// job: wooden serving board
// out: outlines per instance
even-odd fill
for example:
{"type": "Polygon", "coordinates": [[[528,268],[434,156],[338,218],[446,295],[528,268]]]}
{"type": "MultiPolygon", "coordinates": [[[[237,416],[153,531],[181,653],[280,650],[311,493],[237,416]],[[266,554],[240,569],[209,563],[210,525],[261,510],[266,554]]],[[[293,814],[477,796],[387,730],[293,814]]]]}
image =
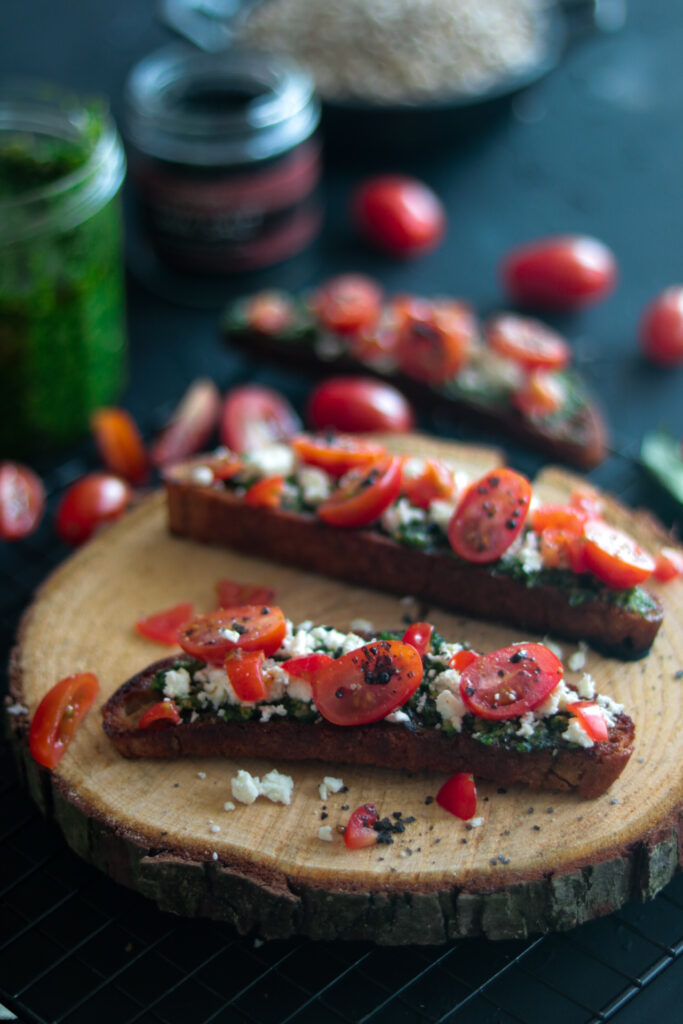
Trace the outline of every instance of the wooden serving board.
{"type": "MultiPolygon", "coordinates": [[[[60,678],[75,671],[94,670],[101,683],[100,705],[127,678],[169,651],[138,636],[132,626],[138,617],[190,599],[201,612],[215,607],[214,584],[221,577],[272,585],[285,612],[294,622],[308,618],[345,629],[357,618],[369,619],[378,629],[400,626],[406,609],[396,598],[169,536],[165,525],[164,496],[158,492],[70,558],[45,582],[24,619],[11,670],[15,696],[29,711],[8,716],[30,790],[78,853],[119,881],[155,899],[161,908],[185,915],[218,917],[267,938],[303,934],[322,939],[372,939],[382,943],[439,943],[456,936],[482,934],[498,939],[572,927],[583,920],[610,912],[632,898],[651,898],[673,875],[681,859],[683,693],[682,582],[661,587],[668,611],[651,655],[636,663],[622,663],[588,652],[586,665],[600,689],[623,703],[636,721],[636,750],[624,773],[604,797],[587,802],[572,794],[534,792],[519,786],[500,792],[494,784],[480,783],[478,812],[484,823],[474,829],[445,812],[433,800],[443,777],[318,762],[290,764],[261,760],[190,759],[182,761],[134,761],[121,758],[102,732],[98,707],[91,711],[53,775],[37,767],[26,750],[25,728],[40,698],[60,678]],[[338,829],[356,806],[373,801],[382,816],[415,817],[392,844],[348,852],[338,829]],[[291,806],[275,805],[264,798],[227,812],[231,778],[240,767],[260,776],[275,767],[295,780],[291,806]],[[319,785],[325,775],[344,778],[345,791],[321,800],[319,785]],[[319,839],[320,825],[332,825],[333,842],[319,839]]],[[[449,640],[468,640],[481,651],[533,636],[430,609],[429,618],[449,640]]],[[[413,438],[400,442],[414,451],[439,448],[479,474],[499,461],[494,451],[413,438]]],[[[627,513],[614,503],[610,514],[655,549],[663,539],[648,517],[627,513]]],[[[536,484],[543,500],[562,500],[578,479],[562,471],[548,468],[536,484]]],[[[562,643],[565,662],[576,646],[562,643]]]]}

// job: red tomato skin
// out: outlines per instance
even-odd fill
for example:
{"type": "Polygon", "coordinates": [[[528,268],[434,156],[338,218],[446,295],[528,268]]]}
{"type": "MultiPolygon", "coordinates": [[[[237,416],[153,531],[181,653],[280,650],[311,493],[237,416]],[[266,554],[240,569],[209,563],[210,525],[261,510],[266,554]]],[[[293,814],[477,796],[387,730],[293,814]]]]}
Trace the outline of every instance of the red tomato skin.
{"type": "Polygon", "coordinates": [[[262,667],[265,656],[263,650],[243,651],[238,649],[229,653],[225,658],[224,667],[231,685],[237,697],[244,702],[253,702],[265,699],[267,695],[267,687],[262,674],[262,667]]]}
{"type": "Polygon", "coordinates": [[[434,629],[432,624],[425,622],[414,622],[406,630],[402,638],[403,643],[411,644],[417,651],[422,658],[429,651],[431,644],[431,639],[434,629]]]}
{"type": "Polygon", "coordinates": [[[311,683],[316,679],[320,672],[334,661],[332,657],[323,653],[316,653],[287,660],[282,663],[282,667],[286,672],[294,677],[306,680],[311,683]]]}
{"type": "Polygon", "coordinates": [[[441,242],[445,233],[447,218],[442,202],[431,188],[419,180],[399,175],[383,175],[365,181],[356,189],[352,198],[352,218],[359,233],[369,242],[383,251],[403,257],[416,256],[435,249],[441,242]]]}
{"type": "Polygon", "coordinates": [[[341,477],[352,470],[367,467],[386,457],[386,449],[375,442],[365,441],[346,434],[338,434],[330,438],[303,434],[292,439],[292,446],[301,461],[321,468],[334,477],[341,477]]]}
{"type": "Polygon", "coordinates": [[[151,731],[158,731],[181,724],[182,720],[175,702],[167,699],[152,705],[141,717],[138,725],[139,729],[151,731]]]}
{"type": "Polygon", "coordinates": [[[0,539],[13,541],[22,539],[34,533],[40,524],[44,513],[45,503],[45,490],[41,479],[29,468],[18,463],[2,462],[0,466],[0,539]]]}
{"type": "Polygon", "coordinates": [[[194,616],[194,604],[186,602],[142,618],[135,623],[135,627],[139,634],[146,638],[156,642],[171,646],[178,644],[178,633],[181,628],[192,620],[194,616]]]}
{"type": "Polygon", "coordinates": [[[451,546],[456,553],[468,561],[478,563],[487,563],[497,560],[512,543],[523,528],[531,498],[531,485],[525,477],[508,468],[501,468],[490,472],[470,485],[463,495],[449,524],[448,535],[451,546]]]}
{"type": "Polygon", "coordinates": [[[275,602],[276,594],[272,588],[248,583],[240,583],[226,579],[220,579],[216,584],[216,591],[219,608],[228,608],[243,605],[271,605],[275,602]]]}
{"type": "Polygon", "coordinates": [[[639,325],[639,337],[641,349],[646,358],[660,367],[674,367],[683,363],[683,285],[676,285],[662,291],[645,309],[639,325]]]}
{"type": "Polygon", "coordinates": [[[415,416],[410,404],[403,394],[391,385],[370,377],[339,376],[327,379],[315,388],[309,398],[307,408],[307,420],[313,430],[322,431],[330,428],[348,433],[365,432],[406,432],[415,425],[415,416]]]}
{"type": "Polygon", "coordinates": [[[653,574],[655,567],[654,559],[636,543],[632,537],[600,520],[587,522],[584,533],[584,551],[587,568],[604,583],[612,587],[622,589],[631,587],[645,581],[653,574]]]}
{"type": "Polygon", "coordinates": [[[278,508],[281,504],[282,494],[285,482],[285,478],[281,476],[276,477],[270,477],[262,479],[253,484],[247,491],[244,497],[245,503],[256,507],[278,508]]]}
{"type": "Polygon", "coordinates": [[[568,711],[577,717],[584,730],[595,743],[603,742],[609,739],[609,733],[607,725],[599,706],[595,701],[576,701],[567,705],[568,711]]]}
{"type": "Polygon", "coordinates": [[[683,575],[683,552],[677,549],[670,547],[663,547],[656,557],[654,575],[657,580],[661,582],[666,582],[683,575]]]}
{"type": "Polygon", "coordinates": [[[338,334],[351,334],[376,323],[380,315],[383,295],[380,286],[372,278],[359,274],[343,274],[328,280],[313,294],[310,301],[311,309],[323,327],[338,334]]]}
{"type": "Polygon", "coordinates": [[[470,820],[476,814],[477,800],[477,794],[474,779],[471,773],[462,772],[451,776],[442,786],[436,795],[436,802],[445,810],[463,820],[470,820]]]}
{"type": "Polygon", "coordinates": [[[437,386],[457,376],[469,357],[476,331],[475,322],[470,309],[463,302],[429,302],[408,300],[394,302],[395,314],[399,323],[396,356],[401,371],[409,378],[437,386]]]}
{"type": "Polygon", "coordinates": [[[326,524],[339,528],[356,528],[367,525],[377,520],[382,514],[399,496],[401,484],[401,460],[397,457],[375,465],[364,471],[348,475],[336,491],[318,507],[317,514],[326,524]]]}
{"type": "Polygon", "coordinates": [[[533,305],[549,309],[568,310],[583,307],[604,299],[613,290],[617,277],[617,266],[615,257],[605,244],[589,236],[567,235],[538,239],[514,248],[507,253],[502,262],[500,272],[504,288],[513,300],[523,305],[533,305]]]}
{"type": "Polygon", "coordinates": [[[280,608],[274,606],[244,605],[231,608],[223,608],[196,618],[179,632],[178,642],[187,653],[210,664],[223,666],[226,656],[237,648],[247,651],[262,650],[267,657],[279,648],[286,633],[286,621],[280,608]],[[225,638],[223,630],[234,630],[236,624],[245,628],[237,640],[225,638]]]}
{"type": "Polygon", "coordinates": [[[113,475],[102,473],[90,473],[78,480],[67,489],[58,506],[56,516],[56,530],[61,539],[69,544],[78,545],[88,540],[99,527],[117,519],[124,513],[132,498],[132,492],[128,483],[113,475]]]}
{"type": "Polygon", "coordinates": [[[187,390],[165,428],[161,432],[152,445],[149,458],[155,467],[163,467],[187,458],[205,448],[218,424],[221,408],[221,398],[215,383],[209,379],[197,379],[187,390]]]}
{"type": "Polygon", "coordinates": [[[294,311],[291,300],[285,293],[272,290],[260,292],[250,297],[245,304],[245,313],[248,329],[266,335],[274,335],[286,330],[294,321],[294,311]]]}
{"type": "Polygon", "coordinates": [[[107,470],[135,485],[143,483],[148,476],[149,461],[139,429],[132,415],[126,410],[114,407],[104,407],[94,411],[91,417],[91,427],[97,449],[107,470]]]}
{"type": "Polygon", "coordinates": [[[470,665],[480,657],[478,653],[470,649],[462,649],[454,654],[450,660],[449,667],[461,673],[470,665]]]}
{"type": "Polygon", "coordinates": [[[520,388],[512,394],[511,399],[513,405],[522,415],[530,419],[540,419],[550,416],[561,408],[566,398],[566,389],[561,379],[551,372],[544,370],[533,370],[527,376],[520,388]]]}
{"type": "Polygon", "coordinates": [[[51,770],[60,762],[75,733],[76,729],[91,707],[99,691],[99,684],[97,678],[93,673],[86,672],[68,676],[58,682],[41,700],[32,719],[29,732],[29,747],[33,757],[38,763],[51,770]]]}
{"type": "Polygon", "coordinates": [[[540,533],[540,550],[544,565],[550,568],[569,569],[578,574],[588,571],[584,555],[584,544],[582,536],[564,528],[547,527],[540,533]]]}
{"type": "Polygon", "coordinates": [[[497,721],[517,717],[539,705],[563,677],[563,668],[559,659],[545,645],[534,643],[523,643],[509,646],[481,656],[470,664],[461,674],[460,685],[460,695],[468,710],[479,717],[497,721]]]}
{"type": "Polygon", "coordinates": [[[567,505],[553,505],[549,504],[537,507],[530,514],[530,524],[535,533],[540,533],[549,528],[560,529],[577,535],[581,535],[588,517],[582,509],[567,505]]]}
{"type": "Polygon", "coordinates": [[[570,347],[563,337],[546,325],[537,320],[506,313],[495,317],[487,323],[485,330],[486,339],[493,350],[506,357],[514,359],[528,370],[540,369],[551,370],[558,370],[567,366],[571,359],[570,347]]]}
{"type": "Polygon", "coordinates": [[[350,726],[367,724],[380,720],[406,702],[419,686],[423,676],[422,659],[413,645],[396,641],[376,641],[343,655],[321,669],[313,681],[314,701],[322,716],[335,725],[350,726]]]}
{"type": "Polygon", "coordinates": [[[402,476],[402,493],[407,497],[411,504],[421,508],[427,509],[435,499],[450,501],[454,498],[456,491],[456,482],[452,470],[438,459],[434,458],[425,458],[424,463],[424,471],[418,476],[411,476],[405,470],[405,460],[402,476]]]}
{"type": "Polygon", "coordinates": [[[372,826],[380,819],[374,804],[364,804],[353,812],[344,831],[344,841],[347,848],[352,849],[365,848],[376,844],[378,840],[378,833],[372,826]]]}
{"type": "Polygon", "coordinates": [[[237,386],[226,393],[220,415],[219,434],[221,443],[236,453],[243,453],[269,443],[288,440],[301,429],[301,421],[287,399],[276,391],[259,384],[237,386]]]}

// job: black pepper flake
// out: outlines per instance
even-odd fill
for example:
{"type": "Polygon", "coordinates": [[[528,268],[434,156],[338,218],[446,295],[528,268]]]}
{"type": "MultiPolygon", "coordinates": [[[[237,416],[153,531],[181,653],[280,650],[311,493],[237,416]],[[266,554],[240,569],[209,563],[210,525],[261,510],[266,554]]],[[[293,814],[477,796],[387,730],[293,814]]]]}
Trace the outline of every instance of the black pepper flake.
{"type": "Polygon", "coordinates": [[[610,803],[613,804],[613,805],[618,803],[618,799],[615,797],[614,797],[610,799],[610,803]]]}
{"type": "Polygon", "coordinates": [[[323,820],[327,819],[329,815],[328,814],[326,811],[322,811],[320,816],[321,820],[323,820]]]}
{"type": "Polygon", "coordinates": [[[554,813],[554,808],[551,806],[545,809],[547,814],[551,814],[554,813]]]}
{"type": "Polygon", "coordinates": [[[394,840],[392,835],[387,832],[379,832],[377,841],[379,845],[380,844],[386,845],[393,844],[394,840]]]}
{"type": "Polygon", "coordinates": [[[176,781],[173,785],[174,788],[179,788],[180,784],[177,782],[176,781]]]}
{"type": "Polygon", "coordinates": [[[441,841],[441,837],[434,838],[433,845],[438,845],[441,841]]]}
{"type": "Polygon", "coordinates": [[[494,858],[491,858],[490,862],[492,866],[497,866],[498,864],[498,860],[496,857],[492,857],[494,858]]]}
{"type": "Polygon", "coordinates": [[[396,819],[398,819],[402,818],[402,812],[400,811],[394,811],[391,815],[396,819]]]}
{"type": "Polygon", "coordinates": [[[429,805],[433,803],[435,798],[431,795],[426,797],[424,801],[425,805],[429,805]]]}
{"type": "MultiPolygon", "coordinates": [[[[407,816],[409,817],[403,819],[403,823],[406,824],[410,824],[416,821],[416,820],[415,816],[407,816]]],[[[431,829],[434,826],[430,826],[431,829]]]]}
{"type": "Polygon", "coordinates": [[[511,834],[511,830],[509,829],[505,829],[502,834],[504,836],[510,835],[511,834]]]}
{"type": "Polygon", "coordinates": [[[349,791],[349,787],[347,785],[343,785],[339,791],[341,793],[346,793],[349,791]]]}
{"type": "Polygon", "coordinates": [[[539,825],[533,825],[532,827],[534,831],[539,831],[541,830],[541,826],[539,825]]]}
{"type": "Polygon", "coordinates": [[[483,802],[489,802],[490,797],[486,796],[483,798],[483,802]]]}
{"type": "Polygon", "coordinates": [[[683,679],[683,669],[680,669],[675,673],[673,679],[678,680],[683,679]]]}
{"type": "Polygon", "coordinates": [[[463,837],[462,839],[461,837],[461,844],[466,845],[468,842],[467,838],[463,837]]]}
{"type": "Polygon", "coordinates": [[[507,790],[503,787],[498,787],[497,792],[499,794],[506,794],[507,790]]]}
{"type": "Polygon", "coordinates": [[[529,807],[527,811],[528,814],[533,814],[534,812],[534,807],[529,807]]]}
{"type": "Polygon", "coordinates": [[[500,854],[498,856],[498,861],[502,864],[506,864],[510,863],[510,858],[506,858],[504,855],[500,854]]]}
{"type": "Polygon", "coordinates": [[[349,804],[345,804],[341,806],[341,810],[343,810],[345,811],[350,809],[350,805],[349,804]]]}

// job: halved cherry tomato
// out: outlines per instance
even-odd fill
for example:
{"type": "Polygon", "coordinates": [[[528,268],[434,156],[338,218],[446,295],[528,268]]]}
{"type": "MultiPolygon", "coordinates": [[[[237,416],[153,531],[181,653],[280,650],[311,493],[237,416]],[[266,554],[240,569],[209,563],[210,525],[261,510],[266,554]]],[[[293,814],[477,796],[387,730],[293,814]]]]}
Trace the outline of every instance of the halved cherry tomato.
{"type": "Polygon", "coordinates": [[[677,549],[670,547],[663,547],[656,557],[654,574],[655,578],[661,582],[667,582],[679,576],[683,575],[683,552],[677,549]]]}
{"type": "Polygon", "coordinates": [[[141,635],[156,642],[168,645],[177,645],[179,630],[191,621],[194,616],[194,605],[188,602],[178,604],[168,609],[147,616],[135,622],[135,627],[141,635]]]}
{"type": "Polygon", "coordinates": [[[330,428],[348,433],[382,431],[391,432],[404,432],[414,427],[415,417],[411,405],[402,393],[391,385],[370,377],[339,376],[326,379],[312,391],[307,404],[307,420],[313,429],[320,431],[330,428]]]}
{"type": "Polygon", "coordinates": [[[480,657],[478,653],[470,649],[463,649],[454,653],[449,662],[449,667],[461,673],[470,665],[480,657]]]}
{"type": "Polygon", "coordinates": [[[463,820],[468,820],[475,816],[477,803],[477,794],[474,779],[471,773],[462,772],[451,776],[442,786],[436,795],[436,802],[448,812],[463,820]]]}
{"type": "Polygon", "coordinates": [[[569,345],[562,336],[540,321],[506,312],[495,317],[485,326],[485,336],[492,349],[502,356],[516,361],[529,370],[537,369],[556,370],[564,368],[571,360],[571,351],[569,345]]]}
{"type": "Polygon", "coordinates": [[[400,256],[410,256],[422,254],[435,248],[443,238],[446,224],[446,214],[443,204],[434,191],[422,181],[402,175],[382,175],[363,182],[354,192],[352,199],[352,217],[356,228],[363,237],[381,250],[400,256]]]}
{"type": "Polygon", "coordinates": [[[535,508],[530,514],[530,526],[536,533],[540,533],[549,528],[558,529],[578,535],[582,534],[588,516],[582,509],[567,505],[547,504],[535,508]]]}
{"type": "Polygon", "coordinates": [[[394,457],[366,468],[348,473],[341,482],[340,486],[323,502],[318,506],[317,514],[326,523],[336,527],[353,528],[367,525],[379,518],[382,514],[396,499],[400,493],[401,477],[401,459],[394,457]]]}
{"type": "Polygon", "coordinates": [[[460,683],[460,694],[468,710],[480,717],[491,720],[503,720],[519,716],[536,707],[547,697],[563,677],[563,666],[559,659],[544,645],[536,643],[520,643],[482,655],[462,672],[460,683]]]}
{"type": "Polygon", "coordinates": [[[244,461],[234,453],[227,450],[220,454],[213,454],[204,458],[197,460],[192,464],[191,473],[199,466],[209,468],[213,475],[214,480],[219,481],[225,481],[233,478],[243,470],[245,465],[244,461]]]}
{"type": "Polygon", "coordinates": [[[254,384],[234,387],[226,394],[222,408],[219,431],[221,443],[236,452],[243,453],[272,443],[289,439],[301,429],[300,419],[285,397],[272,389],[254,384]]]}
{"type": "Polygon", "coordinates": [[[463,302],[442,302],[394,305],[400,322],[396,355],[400,369],[410,378],[438,386],[455,377],[467,360],[476,332],[475,322],[471,312],[463,302]]]}
{"type": "Polygon", "coordinates": [[[406,630],[402,638],[403,643],[411,644],[417,651],[422,658],[428,651],[431,645],[431,638],[435,628],[430,623],[424,622],[414,622],[406,630]]]}
{"type": "Polygon", "coordinates": [[[328,330],[342,334],[354,332],[377,321],[381,310],[382,292],[380,286],[372,279],[362,275],[348,274],[335,277],[325,282],[312,296],[310,302],[311,308],[322,326],[328,330]]]}
{"type": "Polygon", "coordinates": [[[579,308],[603,299],[613,289],[617,275],[617,267],[614,255],[602,242],[588,236],[555,236],[535,240],[512,249],[506,255],[501,266],[502,283],[509,295],[517,302],[549,308],[568,309],[579,308]]]}
{"type": "Polygon", "coordinates": [[[39,526],[43,516],[45,505],[45,491],[42,481],[30,468],[17,463],[3,462],[0,466],[0,538],[11,541],[22,539],[32,534],[39,526]]]}
{"type": "Polygon", "coordinates": [[[276,508],[280,507],[282,500],[282,495],[285,483],[285,478],[281,476],[274,476],[261,479],[250,486],[244,497],[245,503],[249,505],[272,508],[276,508]]]}
{"type": "Polygon", "coordinates": [[[554,373],[543,370],[534,370],[529,373],[521,387],[511,395],[511,401],[515,408],[525,416],[532,419],[539,419],[553,414],[561,408],[566,398],[566,391],[563,382],[554,373]]]}
{"type": "Polygon", "coordinates": [[[647,579],[653,574],[655,567],[654,559],[628,534],[600,520],[587,522],[584,533],[584,550],[587,567],[603,582],[615,588],[630,588],[647,579]]]}
{"type": "Polygon", "coordinates": [[[383,718],[406,702],[419,686],[423,675],[422,659],[416,649],[409,643],[382,640],[373,642],[341,656],[322,668],[312,682],[315,704],[324,718],[337,725],[348,726],[367,724],[383,718]]]}
{"type": "Polygon", "coordinates": [[[544,565],[549,568],[570,569],[575,573],[580,574],[588,571],[584,551],[584,543],[583,536],[567,529],[548,527],[540,533],[540,551],[544,565]]]}
{"type": "Polygon", "coordinates": [[[427,509],[434,500],[452,500],[456,492],[456,483],[453,471],[444,463],[436,458],[414,459],[409,458],[403,462],[401,492],[406,496],[411,504],[421,508],[427,509]]]}
{"type": "Polygon", "coordinates": [[[351,470],[370,466],[386,456],[386,449],[377,443],[369,442],[343,434],[326,436],[301,435],[292,439],[292,446],[302,462],[320,467],[332,476],[341,477],[351,470]]]}
{"type": "Polygon", "coordinates": [[[238,649],[228,653],[225,659],[224,667],[230,683],[236,695],[241,701],[250,702],[260,701],[266,698],[268,691],[262,672],[262,668],[265,657],[263,650],[245,651],[238,649]]]}
{"type": "Polygon", "coordinates": [[[54,769],[63,756],[73,737],[78,726],[91,707],[99,691],[99,684],[96,676],[88,671],[68,676],[60,681],[46,693],[38,705],[31,722],[29,734],[29,745],[32,756],[40,764],[50,769],[54,769]]]}
{"type": "Polygon", "coordinates": [[[294,309],[291,300],[285,293],[273,290],[259,292],[247,299],[245,306],[245,316],[249,329],[255,332],[270,335],[274,335],[288,328],[294,322],[294,309]]]}
{"type": "Polygon", "coordinates": [[[150,454],[152,464],[158,468],[189,457],[205,447],[217,427],[221,408],[221,399],[218,389],[212,380],[204,378],[193,382],[182,398],[168,423],[153,443],[150,454]]]}
{"type": "Polygon", "coordinates": [[[683,286],[677,285],[664,290],[646,308],[640,321],[639,330],[641,348],[646,357],[656,364],[664,367],[675,366],[683,363],[683,286]]]}
{"type": "Polygon", "coordinates": [[[606,721],[599,705],[593,701],[578,701],[567,705],[567,710],[577,717],[583,729],[594,742],[602,742],[608,740],[609,733],[606,721]]]}
{"type": "Polygon", "coordinates": [[[570,506],[578,509],[584,513],[587,519],[600,519],[603,513],[604,504],[598,493],[586,488],[581,488],[572,492],[569,501],[570,506]]]}
{"type": "Polygon", "coordinates": [[[220,579],[216,584],[216,590],[219,608],[228,608],[246,604],[255,605],[272,605],[275,600],[275,591],[271,588],[248,583],[241,583],[226,579],[220,579]]]}
{"type": "Polygon", "coordinates": [[[155,731],[160,731],[167,728],[181,724],[182,718],[174,701],[167,699],[152,705],[141,717],[139,723],[139,728],[144,730],[155,731]]]}
{"type": "Polygon", "coordinates": [[[393,361],[398,343],[398,334],[394,325],[388,324],[383,324],[381,320],[377,323],[366,325],[348,336],[347,342],[349,351],[352,358],[370,365],[381,365],[389,360],[393,361]]]}
{"type": "Polygon", "coordinates": [[[448,527],[449,542],[456,553],[468,561],[482,563],[494,561],[504,553],[521,531],[527,516],[532,493],[529,481],[522,475],[508,468],[493,470],[469,486],[459,503],[448,527]]]}
{"type": "Polygon", "coordinates": [[[148,475],[149,461],[137,424],[129,412],[121,408],[107,407],[98,409],[91,415],[91,427],[97,449],[104,464],[108,470],[135,485],[142,483],[148,475]]]}
{"type": "Polygon", "coordinates": [[[179,633],[178,641],[183,649],[192,656],[214,665],[223,665],[226,657],[232,650],[239,649],[247,651],[263,650],[266,656],[270,656],[279,648],[286,633],[286,621],[281,609],[275,606],[244,605],[231,608],[220,609],[196,618],[179,633]]]}
{"type": "Polygon", "coordinates": [[[356,809],[352,814],[344,831],[344,842],[348,849],[356,849],[368,847],[376,844],[378,840],[378,833],[373,826],[380,819],[374,804],[364,804],[356,809]]]}
{"type": "Polygon", "coordinates": [[[76,545],[83,543],[101,526],[117,519],[124,513],[132,498],[132,492],[128,483],[116,476],[103,473],[90,473],[78,480],[67,489],[58,506],[56,516],[56,530],[61,539],[68,543],[76,545]]]}
{"type": "Polygon", "coordinates": [[[310,683],[315,679],[322,669],[327,667],[334,659],[330,656],[323,653],[315,653],[290,659],[282,663],[282,668],[291,676],[302,679],[310,683]]]}

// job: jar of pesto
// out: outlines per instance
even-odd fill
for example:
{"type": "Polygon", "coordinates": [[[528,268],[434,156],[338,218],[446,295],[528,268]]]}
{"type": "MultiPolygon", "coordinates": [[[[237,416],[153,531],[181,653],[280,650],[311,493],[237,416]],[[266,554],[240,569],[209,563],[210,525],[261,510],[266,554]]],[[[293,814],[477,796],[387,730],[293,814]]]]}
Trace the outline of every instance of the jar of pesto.
{"type": "Polygon", "coordinates": [[[122,144],[106,107],[100,102],[86,103],[60,89],[41,83],[0,83],[0,410],[0,457],[21,455],[70,441],[87,429],[91,410],[116,398],[123,383],[126,350],[121,219],[119,195],[125,172],[125,159],[122,144]]]}

